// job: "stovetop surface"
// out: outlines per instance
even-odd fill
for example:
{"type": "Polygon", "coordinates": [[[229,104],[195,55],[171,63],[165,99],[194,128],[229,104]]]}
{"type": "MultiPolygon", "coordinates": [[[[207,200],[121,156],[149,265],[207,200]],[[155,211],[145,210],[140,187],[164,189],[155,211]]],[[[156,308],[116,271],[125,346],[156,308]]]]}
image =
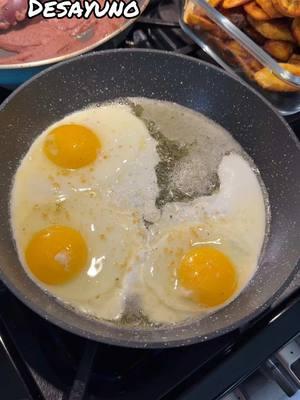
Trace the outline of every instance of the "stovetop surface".
{"type": "MultiPolygon", "coordinates": [[[[280,299],[255,322],[208,342],[182,348],[158,350],[129,349],[95,343],[69,333],[49,323],[31,311],[12,295],[4,286],[0,284],[0,376],[1,398],[8,400],[39,399],[43,400],[118,399],[123,400],[194,399],[209,400],[222,395],[257,368],[262,361],[296,335],[300,330],[300,275],[299,273],[280,299]]],[[[137,47],[162,49],[175,51],[212,62],[210,58],[180,31],[178,23],[180,4],[179,0],[153,0],[149,9],[119,46],[129,48],[137,47]]],[[[300,133],[300,117],[296,115],[288,121],[299,137],[300,133]]],[[[0,88],[0,102],[4,100],[10,92],[0,88]]]]}
{"type": "Polygon", "coordinates": [[[6,388],[7,392],[5,399],[43,399],[47,400],[66,399],[72,400],[87,399],[116,399],[133,400],[142,398],[146,400],[165,399],[195,399],[201,392],[201,400],[210,400],[223,394],[255,370],[259,365],[299,332],[300,290],[297,290],[272,311],[269,310],[256,322],[211,341],[181,348],[159,350],[148,350],[121,348],[93,342],[69,333],[51,324],[35,314],[21,303],[2,286],[0,293],[0,329],[3,348],[0,352],[0,366],[4,358],[11,357],[10,364],[6,361],[1,370],[0,380],[2,391],[6,388]],[[20,395],[22,386],[25,393],[20,395]],[[14,395],[19,392],[19,398],[14,395]]]}

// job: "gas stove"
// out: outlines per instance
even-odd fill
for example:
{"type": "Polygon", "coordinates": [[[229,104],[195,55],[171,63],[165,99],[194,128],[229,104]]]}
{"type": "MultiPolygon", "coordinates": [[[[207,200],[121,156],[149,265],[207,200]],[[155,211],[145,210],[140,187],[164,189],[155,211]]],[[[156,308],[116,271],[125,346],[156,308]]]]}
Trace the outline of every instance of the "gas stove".
{"type": "MultiPolygon", "coordinates": [[[[0,376],[1,398],[8,400],[106,400],[110,399],[123,400],[155,400],[164,399],[191,400],[195,399],[210,400],[223,397],[228,393],[234,397],[233,390],[258,369],[280,384],[286,393],[293,394],[300,386],[300,359],[295,351],[293,358],[283,357],[283,346],[294,346],[292,341],[300,332],[300,274],[298,273],[288,288],[277,302],[257,319],[239,329],[208,342],[181,348],[158,350],[128,349],[96,343],[71,334],[51,324],[34,313],[18,300],[0,283],[0,376]]],[[[181,31],[178,22],[180,11],[180,0],[152,0],[147,11],[119,43],[117,47],[130,48],[149,48],[162,49],[188,55],[213,63],[209,56],[200,49],[181,31]]],[[[300,133],[300,115],[293,115],[288,121],[299,137],[300,133]]],[[[0,88],[0,101],[4,100],[11,92],[0,88]]],[[[235,393],[243,399],[239,388],[235,393]]]]}

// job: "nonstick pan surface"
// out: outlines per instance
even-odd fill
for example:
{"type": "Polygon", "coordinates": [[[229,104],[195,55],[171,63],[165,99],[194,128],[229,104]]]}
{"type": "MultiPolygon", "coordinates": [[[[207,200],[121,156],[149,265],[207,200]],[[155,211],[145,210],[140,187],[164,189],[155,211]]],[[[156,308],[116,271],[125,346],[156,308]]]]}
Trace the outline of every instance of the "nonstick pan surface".
{"type": "Polygon", "coordinates": [[[300,221],[299,202],[300,184],[299,180],[300,162],[299,144],[290,128],[264,99],[247,86],[219,69],[200,61],[171,53],[145,50],[113,50],[86,55],[46,70],[21,87],[10,96],[0,108],[1,143],[0,150],[0,191],[1,195],[0,218],[0,277],[17,297],[46,319],[72,332],[97,341],[132,347],[162,347],[184,345],[209,339],[222,334],[240,326],[256,316],[278,297],[293,276],[299,257],[299,231],[300,221]],[[261,173],[269,195],[272,216],[269,238],[257,272],[249,285],[234,302],[213,315],[202,320],[179,326],[156,328],[123,327],[90,319],[67,308],[44,292],[29,279],[20,264],[12,240],[9,217],[9,200],[11,183],[18,164],[36,136],[52,123],[69,113],[93,103],[127,96],[144,96],[150,98],[172,101],[200,112],[220,124],[232,134],[254,160],[261,173]]]}

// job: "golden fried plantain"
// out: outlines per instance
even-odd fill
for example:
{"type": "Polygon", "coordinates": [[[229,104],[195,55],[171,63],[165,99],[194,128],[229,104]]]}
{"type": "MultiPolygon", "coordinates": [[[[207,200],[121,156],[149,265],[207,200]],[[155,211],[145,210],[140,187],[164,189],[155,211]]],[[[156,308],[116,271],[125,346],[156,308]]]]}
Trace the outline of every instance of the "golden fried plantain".
{"type": "Polygon", "coordinates": [[[264,36],[263,36],[250,25],[248,24],[243,30],[249,37],[257,43],[257,44],[262,45],[265,43],[266,39],[264,36]]]}
{"type": "Polygon", "coordinates": [[[234,57],[236,61],[241,67],[246,74],[250,79],[253,79],[256,72],[260,70],[263,66],[249,53],[237,42],[233,40],[231,40],[226,42],[226,50],[230,52],[234,57]]]}
{"type": "Polygon", "coordinates": [[[237,56],[244,58],[246,58],[248,54],[247,52],[237,41],[233,40],[228,40],[226,44],[226,48],[230,50],[231,52],[237,56]]]}
{"type": "Polygon", "coordinates": [[[298,54],[294,53],[290,58],[288,62],[290,64],[300,65],[300,54],[298,54]]]}
{"type": "Polygon", "coordinates": [[[247,16],[248,21],[252,27],[258,31],[263,36],[268,39],[276,40],[280,40],[294,42],[294,39],[291,33],[287,24],[283,21],[274,20],[270,21],[260,21],[256,20],[249,16],[247,16]]]}
{"type": "Polygon", "coordinates": [[[227,38],[227,34],[217,25],[211,20],[207,17],[204,11],[201,7],[195,6],[190,1],[185,9],[184,15],[184,19],[185,23],[195,28],[200,28],[205,31],[212,32],[216,36],[222,38],[227,38]]]}
{"type": "Polygon", "coordinates": [[[216,8],[222,1],[223,0],[208,0],[208,2],[212,7],[216,8]]]}
{"type": "Polygon", "coordinates": [[[197,7],[191,2],[193,1],[187,1],[185,6],[183,19],[186,24],[196,25],[197,23],[197,17],[201,15],[204,15],[204,12],[201,13],[202,9],[199,8],[201,7],[197,7]]]}
{"type": "Polygon", "coordinates": [[[216,27],[215,23],[208,18],[207,17],[193,14],[189,14],[191,15],[187,16],[186,21],[189,25],[194,26],[198,26],[205,30],[209,31],[214,30],[215,26],[216,27]]]}
{"type": "Polygon", "coordinates": [[[222,51],[224,59],[230,64],[236,64],[236,61],[235,56],[234,58],[231,52],[230,54],[227,50],[227,43],[228,39],[221,38],[217,37],[212,33],[207,33],[206,38],[207,36],[208,42],[209,44],[215,46],[220,50],[222,51]]]}
{"type": "Polygon", "coordinates": [[[258,5],[257,5],[256,1],[252,1],[243,6],[244,9],[248,15],[257,20],[264,21],[271,19],[271,17],[258,5]]]}
{"type": "MultiPolygon", "coordinates": [[[[300,88],[295,87],[283,81],[275,76],[268,68],[265,67],[260,70],[254,74],[254,78],[257,83],[266,90],[280,92],[295,92],[300,91],[300,88]]],[[[279,65],[295,75],[300,76],[300,65],[297,65],[280,63],[279,65]]]]}
{"type": "Polygon", "coordinates": [[[278,18],[282,17],[282,14],[277,11],[273,4],[272,0],[256,0],[257,4],[272,18],[278,18]]]}
{"type": "Polygon", "coordinates": [[[300,0],[272,0],[274,6],[282,15],[290,17],[296,17],[300,16],[300,0]]]}
{"type": "Polygon", "coordinates": [[[247,3],[252,0],[224,0],[222,4],[222,7],[226,9],[231,8],[238,7],[243,5],[247,3]]]}
{"type": "Polygon", "coordinates": [[[207,17],[206,17],[204,12],[200,7],[196,7],[192,2],[188,2],[184,13],[184,22],[189,25],[194,26],[198,26],[198,25],[204,29],[205,30],[209,30],[214,29],[215,25],[216,24],[212,21],[207,17]]]}
{"type": "Polygon", "coordinates": [[[292,23],[291,27],[292,33],[298,45],[300,45],[300,18],[295,18],[292,23]]]}
{"type": "Polygon", "coordinates": [[[292,43],[284,41],[271,40],[267,40],[263,47],[266,51],[276,59],[280,61],[288,61],[291,56],[293,52],[293,47],[294,47],[292,43]]]}

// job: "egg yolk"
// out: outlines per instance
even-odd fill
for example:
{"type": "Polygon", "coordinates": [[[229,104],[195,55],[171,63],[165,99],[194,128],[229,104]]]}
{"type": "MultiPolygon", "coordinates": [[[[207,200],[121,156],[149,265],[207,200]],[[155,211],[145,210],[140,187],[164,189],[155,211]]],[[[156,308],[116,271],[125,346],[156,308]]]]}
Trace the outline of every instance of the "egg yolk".
{"type": "Polygon", "coordinates": [[[28,245],[25,252],[25,256],[27,264],[33,275],[43,282],[50,285],[64,284],[72,279],[83,270],[87,263],[88,253],[87,247],[85,241],[79,232],[69,227],[56,225],[48,227],[38,232],[33,236],[28,245]]]}
{"type": "Polygon", "coordinates": [[[95,133],[88,128],[80,125],[71,124],[69,125],[62,125],[52,130],[47,136],[44,145],[44,152],[49,159],[58,166],[68,169],[77,169],[85,166],[95,161],[102,145],[95,133]]]}
{"type": "Polygon", "coordinates": [[[211,307],[219,305],[223,303],[231,297],[236,289],[237,285],[237,277],[235,269],[232,263],[228,257],[220,251],[213,247],[195,247],[185,254],[182,259],[178,269],[178,278],[181,285],[186,289],[191,291],[196,301],[204,306],[211,307]]]}

